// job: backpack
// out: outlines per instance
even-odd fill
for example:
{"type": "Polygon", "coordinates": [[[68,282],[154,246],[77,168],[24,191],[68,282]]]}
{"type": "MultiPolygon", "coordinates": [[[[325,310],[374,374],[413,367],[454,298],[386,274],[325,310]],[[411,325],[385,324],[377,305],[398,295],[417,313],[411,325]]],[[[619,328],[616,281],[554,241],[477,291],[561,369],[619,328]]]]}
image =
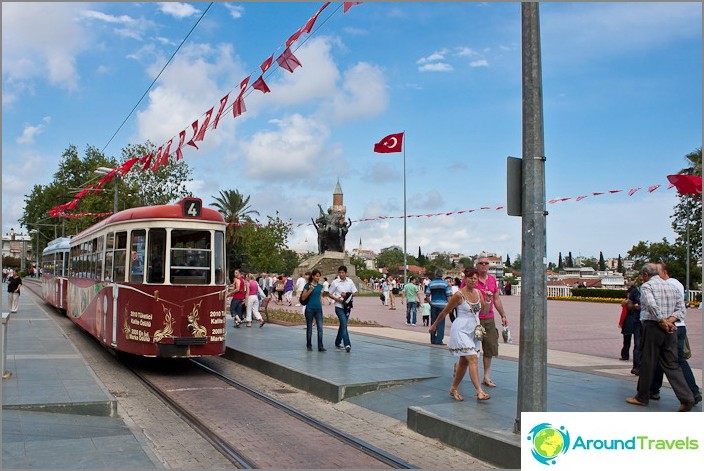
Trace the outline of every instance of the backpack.
{"type": "MultiPolygon", "coordinates": [[[[305,299],[303,299],[302,295],[306,288],[303,289],[300,296],[299,297],[299,302],[302,306],[306,306],[308,303],[312,294],[310,295],[305,299]]],[[[309,285],[305,285],[308,286],[309,288],[309,285]]]]}

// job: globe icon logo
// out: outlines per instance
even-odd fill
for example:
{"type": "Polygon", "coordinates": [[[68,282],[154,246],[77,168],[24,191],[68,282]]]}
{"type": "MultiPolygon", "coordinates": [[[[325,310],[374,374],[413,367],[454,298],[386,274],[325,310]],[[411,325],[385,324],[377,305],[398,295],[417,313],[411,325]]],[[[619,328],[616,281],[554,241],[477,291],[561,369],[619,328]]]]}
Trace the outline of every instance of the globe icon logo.
{"type": "Polygon", "coordinates": [[[564,426],[557,428],[548,423],[542,423],[532,428],[527,438],[532,442],[532,447],[531,451],[534,458],[539,462],[546,465],[554,465],[558,456],[567,452],[570,442],[570,437],[564,426]]]}

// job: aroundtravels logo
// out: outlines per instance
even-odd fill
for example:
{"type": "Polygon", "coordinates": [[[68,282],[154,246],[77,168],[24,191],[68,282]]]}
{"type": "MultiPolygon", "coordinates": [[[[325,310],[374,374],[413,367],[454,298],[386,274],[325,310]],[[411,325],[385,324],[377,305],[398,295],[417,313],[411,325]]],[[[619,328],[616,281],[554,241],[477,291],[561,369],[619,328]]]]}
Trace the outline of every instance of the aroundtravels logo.
{"type": "Polygon", "coordinates": [[[527,439],[532,442],[532,448],[531,450],[533,458],[542,464],[547,465],[554,465],[558,456],[567,452],[570,447],[570,435],[563,425],[556,429],[549,423],[541,423],[530,430],[527,439]]]}

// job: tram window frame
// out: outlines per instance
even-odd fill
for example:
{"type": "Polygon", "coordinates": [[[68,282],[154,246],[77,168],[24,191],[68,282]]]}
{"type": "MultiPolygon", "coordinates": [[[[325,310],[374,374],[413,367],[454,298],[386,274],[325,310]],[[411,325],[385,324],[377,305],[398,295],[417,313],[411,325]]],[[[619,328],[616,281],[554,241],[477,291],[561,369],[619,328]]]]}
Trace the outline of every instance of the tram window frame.
{"type": "Polygon", "coordinates": [[[131,230],[130,239],[129,279],[131,283],[144,283],[145,265],[146,239],[146,229],[131,230]]]}
{"type": "Polygon", "coordinates": [[[176,285],[211,285],[212,252],[212,231],[200,229],[172,229],[169,253],[170,268],[170,283],[176,285]],[[194,261],[201,264],[194,265],[194,261]]]}
{"type": "Polygon", "coordinates": [[[154,228],[149,230],[147,240],[147,258],[146,256],[147,265],[146,269],[147,275],[147,283],[161,284],[165,283],[166,248],[167,234],[165,228],[154,228]]]}
{"type": "Polygon", "coordinates": [[[126,261],[127,237],[127,232],[125,231],[115,232],[115,245],[113,261],[113,275],[112,277],[114,282],[125,282],[126,267],[125,269],[126,261]]]}
{"type": "Polygon", "coordinates": [[[224,252],[225,245],[224,238],[224,231],[214,231],[214,251],[213,264],[215,271],[215,284],[220,285],[224,285],[226,281],[225,257],[224,252]]]}

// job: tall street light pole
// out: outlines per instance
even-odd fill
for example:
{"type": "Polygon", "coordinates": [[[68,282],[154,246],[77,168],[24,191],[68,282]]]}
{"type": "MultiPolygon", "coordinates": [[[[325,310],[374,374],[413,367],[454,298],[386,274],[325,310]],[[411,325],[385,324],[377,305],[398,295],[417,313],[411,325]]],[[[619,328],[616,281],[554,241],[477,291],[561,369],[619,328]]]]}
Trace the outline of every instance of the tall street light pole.
{"type": "Polygon", "coordinates": [[[514,426],[514,433],[521,433],[521,412],[542,412],[546,410],[547,398],[547,345],[546,340],[547,326],[546,245],[545,176],[540,35],[538,2],[522,2],[521,7],[522,31],[522,123],[522,277],[518,382],[517,401],[517,414],[514,426]]]}
{"type": "MultiPolygon", "coordinates": [[[[118,211],[118,190],[120,178],[119,172],[115,173],[114,180],[114,193],[113,210],[113,214],[116,214],[118,211]]],[[[98,167],[93,173],[100,175],[106,175],[114,170],[109,168],[103,167],[98,167]]]]}

